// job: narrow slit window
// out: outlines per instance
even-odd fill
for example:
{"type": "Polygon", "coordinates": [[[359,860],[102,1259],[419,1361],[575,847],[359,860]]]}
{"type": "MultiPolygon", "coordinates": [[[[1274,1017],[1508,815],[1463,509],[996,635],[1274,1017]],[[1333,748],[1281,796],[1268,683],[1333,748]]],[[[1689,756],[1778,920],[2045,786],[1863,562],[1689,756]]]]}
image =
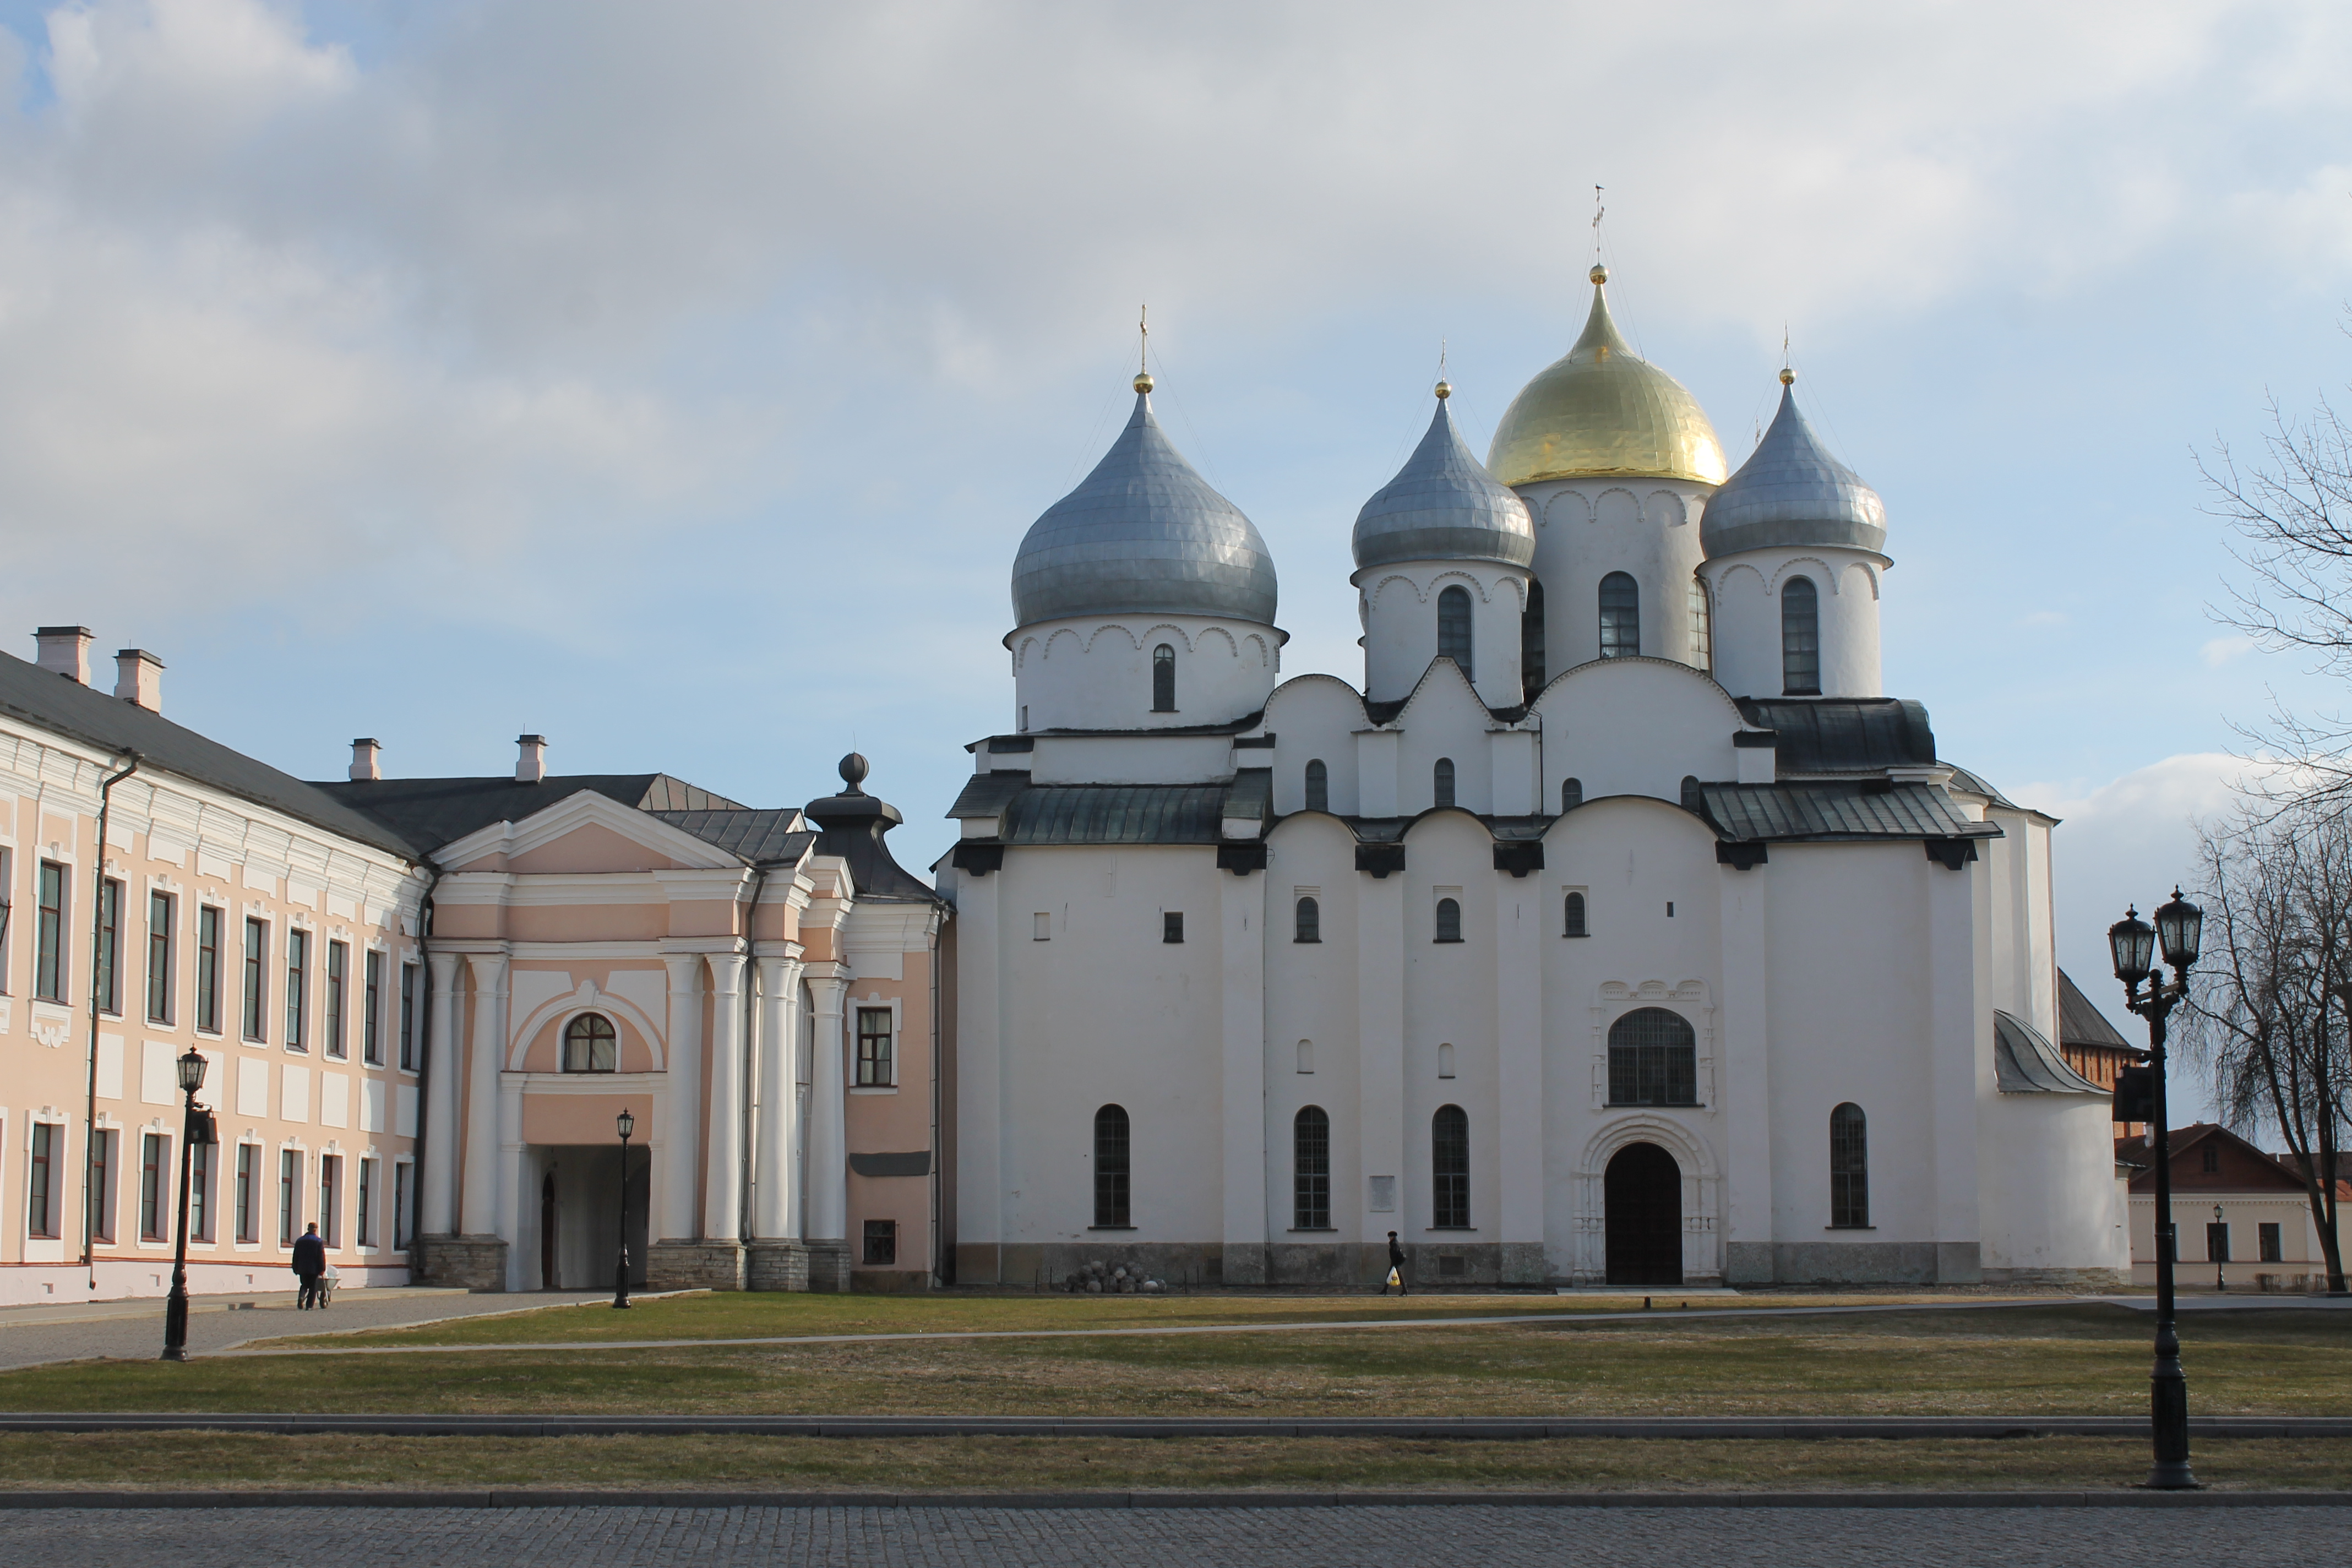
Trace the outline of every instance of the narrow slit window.
{"type": "Polygon", "coordinates": [[[1171,645],[1162,644],[1155,647],[1152,658],[1152,710],[1156,712],[1176,712],[1175,655],[1171,645]]]}
{"type": "Polygon", "coordinates": [[[1439,1108],[1433,1120],[1433,1228],[1469,1228],[1470,1223],[1469,1162],[1469,1132],[1466,1113],[1458,1106],[1449,1105],[1439,1108]]]}
{"type": "Polygon", "coordinates": [[[1600,636],[1599,658],[1607,658],[1639,657],[1641,645],[1638,585],[1630,574],[1614,571],[1603,577],[1599,586],[1600,636]]]}
{"type": "Polygon", "coordinates": [[[221,1001],[225,912],[216,907],[200,906],[199,911],[196,974],[196,1029],[215,1035],[221,1031],[221,1001]]]}
{"type": "Polygon", "coordinates": [[[1834,1108],[1831,1120],[1831,1227],[1835,1228],[1866,1228],[1870,1226],[1866,1120],[1861,1107],[1848,1101],[1834,1108]]]}
{"type": "Polygon", "coordinates": [[[1574,810],[1583,803],[1584,794],[1580,778],[1571,777],[1563,780],[1560,788],[1560,809],[1563,814],[1574,810]]]}
{"type": "Polygon", "coordinates": [[[1820,639],[1817,589],[1810,577],[1791,576],[1780,592],[1784,687],[1785,695],[1818,695],[1821,690],[1820,639]]]}
{"type": "Polygon", "coordinates": [[[1125,1228],[1130,1225],[1130,1127],[1129,1116],[1122,1107],[1115,1104],[1100,1107],[1094,1121],[1095,1206],[1094,1225],[1097,1227],[1125,1228]]]}
{"type": "Polygon", "coordinates": [[[173,1020],[173,953],[175,900],[169,893],[152,892],[150,898],[147,952],[147,1018],[151,1023],[169,1026],[173,1020]]]}
{"type": "Polygon", "coordinates": [[[1587,927],[1587,901],[1585,893],[1580,890],[1570,890],[1564,896],[1563,936],[1569,938],[1583,938],[1589,934],[1587,927]]]}
{"type": "Polygon", "coordinates": [[[362,1033],[362,1059],[365,1065],[383,1066],[383,953],[372,948],[363,953],[363,1002],[362,1033]]]}
{"type": "Polygon", "coordinates": [[[1443,590],[1438,596],[1438,657],[1452,658],[1465,677],[1475,680],[1472,632],[1472,604],[1468,590],[1454,584],[1443,590]]]}
{"type": "Polygon", "coordinates": [[[1528,584],[1526,605],[1521,620],[1521,672],[1523,698],[1530,700],[1545,683],[1545,658],[1544,593],[1541,583],[1531,579],[1528,584]]]}
{"type": "Polygon", "coordinates": [[[1330,1229],[1330,1130],[1328,1115],[1318,1106],[1303,1107],[1294,1119],[1294,1229],[1330,1229]]]}
{"type": "Polygon", "coordinates": [[[1318,812],[1329,812],[1328,767],[1321,759],[1307,761],[1304,772],[1305,809],[1318,812]]]}
{"type": "Polygon", "coordinates": [[[310,933],[296,927],[287,933],[286,959],[287,963],[285,1000],[286,1009],[286,1047],[290,1050],[307,1050],[308,960],[310,953],[310,933]]]}
{"type": "Polygon", "coordinates": [[[347,1022],[349,978],[349,944],[331,941],[328,943],[324,979],[323,1053],[331,1058],[342,1059],[348,1056],[347,1022]]]}
{"type": "Polygon", "coordinates": [[[255,917],[245,921],[245,948],[243,964],[243,1008],[242,1031],[244,1039],[258,1042],[266,1038],[266,971],[268,939],[268,923],[255,917]]]}
{"type": "Polygon", "coordinates": [[[1452,898],[1440,898],[1435,906],[1433,941],[1440,943],[1457,943],[1463,942],[1460,902],[1452,898]]]}
{"type": "Polygon", "coordinates": [[[1312,897],[1302,897],[1297,900],[1296,907],[1294,942],[1300,943],[1320,943],[1319,906],[1318,900],[1312,897]]]}
{"type": "Polygon", "coordinates": [[[99,930],[97,939],[97,969],[100,1012],[117,1016],[121,1013],[121,920],[124,883],[107,878],[100,882],[99,930]]]}
{"type": "Polygon", "coordinates": [[[1712,672],[1711,599],[1706,583],[1695,574],[1688,588],[1688,612],[1690,623],[1691,663],[1696,668],[1712,672]]]}
{"type": "Polygon", "coordinates": [[[1456,801],[1456,772],[1454,763],[1451,758],[1439,758],[1433,767],[1433,806],[1441,808],[1455,806],[1456,801]]]}
{"type": "Polygon", "coordinates": [[[41,861],[38,871],[35,994],[43,1000],[64,1002],[67,980],[64,940],[66,868],[55,862],[41,861]]]}

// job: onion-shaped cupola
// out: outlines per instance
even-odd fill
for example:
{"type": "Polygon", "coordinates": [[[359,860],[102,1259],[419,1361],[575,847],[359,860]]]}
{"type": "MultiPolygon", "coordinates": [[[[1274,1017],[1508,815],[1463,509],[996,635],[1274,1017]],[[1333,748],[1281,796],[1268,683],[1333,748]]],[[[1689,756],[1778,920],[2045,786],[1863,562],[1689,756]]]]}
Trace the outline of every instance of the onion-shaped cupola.
{"type": "Polygon", "coordinates": [[[1594,299],[1585,330],[1569,353],[1538,374],[1515,397],[1497,427],[1486,466],[1496,480],[1512,487],[1586,476],[1655,477],[1711,485],[1721,483],[1728,468],[1715,431],[1695,397],[1675,378],[1634,354],[1615,326],[1605,299],[1606,268],[1593,267],[1594,299]]]}
{"type": "Polygon", "coordinates": [[[1878,494],[1828,452],[1793,402],[1793,371],[1782,371],[1783,392],[1776,416],[1750,458],[1706,501],[1701,522],[1701,546],[1709,560],[1741,552],[1781,546],[1841,546],[1881,554],[1885,536],[1884,506],[1878,494]]]}
{"type": "Polygon", "coordinates": [[[1399,473],[1361,508],[1352,533],[1353,557],[1359,568],[1407,562],[1470,561],[1527,568],[1535,559],[1535,534],[1527,507],[1517,494],[1488,473],[1463,440],[1450,416],[1450,384],[1441,381],[1436,388],[1437,406],[1425,436],[1399,473]]]}
{"type": "Polygon", "coordinates": [[[1278,596],[1274,563],[1257,530],[1237,508],[1213,489],[1173,447],[1152,415],[1150,375],[1137,376],[1134,414],[1107,454],[1079,486],[1040,516],[1020,544],[1011,582],[1016,625],[1078,616],[1169,614],[1209,616],[1272,626],[1278,596]]]}

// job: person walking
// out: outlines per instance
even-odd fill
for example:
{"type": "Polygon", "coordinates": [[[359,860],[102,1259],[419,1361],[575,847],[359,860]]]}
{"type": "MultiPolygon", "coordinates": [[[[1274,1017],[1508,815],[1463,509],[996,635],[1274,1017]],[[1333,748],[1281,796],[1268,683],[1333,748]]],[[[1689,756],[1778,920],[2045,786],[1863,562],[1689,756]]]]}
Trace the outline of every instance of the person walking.
{"type": "Polygon", "coordinates": [[[1400,1296],[1409,1293],[1404,1272],[1406,1255],[1398,1239],[1398,1233],[1392,1230],[1388,1233],[1388,1254],[1391,1267],[1381,1287],[1381,1294],[1386,1296],[1392,1285],[1400,1296]]]}
{"type": "Polygon", "coordinates": [[[326,1270],[325,1247],[315,1222],[309,1225],[305,1235],[298,1239],[292,1250],[292,1267],[299,1283],[297,1309],[308,1309],[315,1305],[323,1305],[320,1280],[326,1270]]]}

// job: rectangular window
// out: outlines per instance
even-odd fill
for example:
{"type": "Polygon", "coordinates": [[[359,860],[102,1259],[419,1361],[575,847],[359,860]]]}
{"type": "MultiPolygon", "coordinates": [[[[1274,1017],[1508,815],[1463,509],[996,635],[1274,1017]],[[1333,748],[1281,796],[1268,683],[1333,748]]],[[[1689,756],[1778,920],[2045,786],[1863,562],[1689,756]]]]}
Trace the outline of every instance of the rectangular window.
{"type": "Polygon", "coordinates": [[[247,918],[245,922],[245,947],[243,965],[242,1029],[245,1039],[257,1042],[265,1040],[266,965],[268,931],[267,922],[257,918],[247,918]]]}
{"type": "Polygon", "coordinates": [[[13,858],[10,851],[0,846],[0,994],[9,994],[9,975],[12,967],[8,961],[7,939],[12,922],[10,918],[16,895],[13,879],[13,858]]]}
{"type": "Polygon", "coordinates": [[[168,1198],[168,1141],[163,1134],[142,1134],[140,1186],[140,1232],[142,1241],[161,1241],[168,1239],[165,1229],[168,1198]]]}
{"type": "Polygon", "coordinates": [[[224,910],[215,907],[199,906],[195,1029],[216,1034],[221,1030],[220,1008],[224,910]]]}
{"type": "Polygon", "coordinates": [[[257,1176],[257,1145],[242,1143],[237,1146],[236,1164],[235,1214],[236,1239],[240,1242],[250,1243],[258,1241],[257,1176]]]}
{"type": "Polygon", "coordinates": [[[362,1049],[363,1064],[371,1066],[383,1066],[382,1005],[383,953],[372,949],[363,954],[363,996],[362,1049]]]}
{"type": "Polygon", "coordinates": [[[299,1232],[298,1224],[300,1169],[300,1154],[295,1151],[282,1151],[279,1163],[279,1246],[289,1247],[299,1232]]]}
{"type": "Polygon", "coordinates": [[[121,907],[124,884],[116,879],[103,879],[100,882],[99,927],[97,943],[97,976],[100,1012],[117,1016],[121,1013],[120,974],[121,907]]]}
{"type": "Polygon", "coordinates": [[[894,1266],[897,1261],[898,1225],[895,1220],[878,1220],[870,1219],[863,1221],[863,1262],[868,1266],[894,1266]]]}
{"type": "Polygon", "coordinates": [[[115,1240],[111,1201],[115,1132],[100,1129],[91,1136],[89,1168],[89,1191],[91,1208],[89,1223],[90,1240],[111,1244],[115,1240]]]}
{"type": "Polygon", "coordinates": [[[362,1157],[359,1164],[356,1196],[355,1234],[357,1246],[364,1248],[375,1246],[378,1239],[373,1217],[373,1205],[376,1185],[375,1174],[378,1161],[362,1157]]]}
{"type": "Polygon", "coordinates": [[[404,963],[401,967],[400,986],[400,1068],[414,1072],[418,1067],[416,1042],[418,965],[404,963]]]}
{"type": "Polygon", "coordinates": [[[1033,941],[1045,942],[1050,940],[1051,929],[1051,916],[1049,911],[1038,911],[1033,914],[1033,941]]]}
{"type": "Polygon", "coordinates": [[[64,947],[66,870],[61,865],[46,860],[39,863],[38,875],[36,978],[35,994],[41,999],[64,1002],[67,979],[64,947]]]}
{"type": "Polygon", "coordinates": [[[2222,1265],[2230,1261],[2230,1226],[2225,1223],[2209,1223],[2206,1227],[2209,1261],[2222,1265]]]}
{"type": "Polygon", "coordinates": [[[323,1029],[324,1033],[323,1054],[331,1058],[344,1059],[349,1055],[345,1026],[349,949],[347,942],[329,941],[326,956],[323,1029]]]}
{"type": "Polygon", "coordinates": [[[167,1026],[173,1022],[173,949],[175,900],[169,893],[151,892],[147,946],[146,1013],[149,1022],[167,1026]]]}
{"type": "Polygon", "coordinates": [[[28,1181],[27,1223],[30,1237],[53,1239],[58,1236],[54,1175],[58,1128],[49,1123],[34,1123],[31,1133],[31,1151],[28,1181]]]}
{"type": "Polygon", "coordinates": [[[414,1166],[406,1162],[395,1165],[393,1201],[394,1247],[395,1250],[405,1250],[410,1243],[410,1200],[414,1166]]]}
{"type": "Polygon", "coordinates": [[[2266,1263],[2283,1262],[2282,1228],[2278,1223],[2264,1223],[2258,1225],[2258,1242],[2260,1261],[2266,1263]]]}
{"type": "Polygon", "coordinates": [[[1184,914],[1181,911],[1163,911],[1163,943],[1181,944],[1184,941],[1184,914]]]}
{"type": "Polygon", "coordinates": [[[863,1087],[890,1086],[895,1084],[895,1065],[893,1058],[892,1014],[890,1008],[862,1008],[857,1009],[856,1085],[863,1087]]]}
{"type": "Polygon", "coordinates": [[[198,1142],[191,1148],[189,1236],[191,1240],[209,1243],[214,1240],[212,1192],[215,1145],[198,1142]]]}
{"type": "Polygon", "coordinates": [[[320,1158],[317,1220],[320,1234],[325,1245],[331,1248],[340,1247],[340,1194],[342,1160],[340,1156],[327,1155],[320,1158]]]}
{"type": "Polygon", "coordinates": [[[309,1042],[305,1027],[308,1004],[307,972],[310,946],[310,932],[289,927],[286,948],[286,1047],[291,1050],[307,1050],[309,1042]]]}

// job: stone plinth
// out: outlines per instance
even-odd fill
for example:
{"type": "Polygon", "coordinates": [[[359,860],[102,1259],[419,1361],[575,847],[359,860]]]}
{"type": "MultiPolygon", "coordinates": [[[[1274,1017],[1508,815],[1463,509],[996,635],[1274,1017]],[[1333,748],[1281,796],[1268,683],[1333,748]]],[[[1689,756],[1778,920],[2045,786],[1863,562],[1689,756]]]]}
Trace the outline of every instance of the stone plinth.
{"type": "Polygon", "coordinates": [[[746,1289],[746,1254],[743,1245],[730,1241],[662,1240],[649,1245],[646,1254],[646,1288],[650,1290],[704,1289],[730,1291],[746,1289]]]}
{"type": "Polygon", "coordinates": [[[419,1283],[446,1287],[460,1287],[478,1293],[505,1291],[508,1243],[495,1236],[442,1236],[418,1237],[415,1247],[415,1270],[419,1283]]]}

